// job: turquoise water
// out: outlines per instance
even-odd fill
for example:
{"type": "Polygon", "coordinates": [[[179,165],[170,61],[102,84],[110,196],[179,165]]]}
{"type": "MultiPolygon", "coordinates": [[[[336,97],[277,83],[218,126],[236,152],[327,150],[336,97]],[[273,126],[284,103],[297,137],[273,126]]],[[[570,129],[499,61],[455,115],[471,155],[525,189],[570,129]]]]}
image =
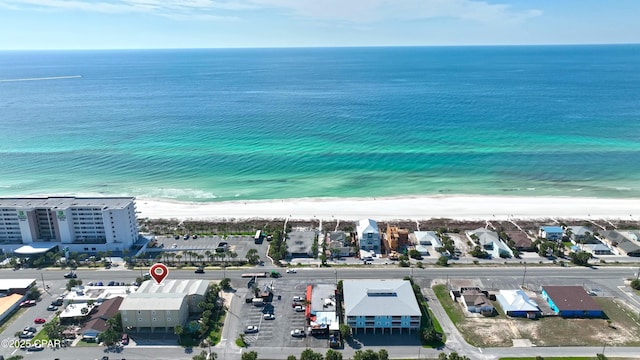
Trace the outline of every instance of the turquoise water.
{"type": "Polygon", "coordinates": [[[105,194],[201,201],[311,197],[357,197],[444,194],[482,194],[640,197],[640,45],[617,46],[360,48],[18,52],[0,52],[0,196],[39,194],[105,194]]]}

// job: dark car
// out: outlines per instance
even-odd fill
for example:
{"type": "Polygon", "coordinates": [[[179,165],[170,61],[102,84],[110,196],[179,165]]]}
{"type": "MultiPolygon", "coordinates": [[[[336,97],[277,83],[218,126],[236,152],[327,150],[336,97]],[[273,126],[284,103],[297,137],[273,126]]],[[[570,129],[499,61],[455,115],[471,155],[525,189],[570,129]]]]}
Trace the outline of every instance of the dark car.
{"type": "Polygon", "coordinates": [[[116,282],[114,281],[109,281],[107,285],[108,286],[112,286],[116,285],[116,282]]]}
{"type": "Polygon", "coordinates": [[[74,272],[70,272],[66,274],[65,273],[64,278],[77,278],[77,274],[74,272]]]}
{"type": "Polygon", "coordinates": [[[51,305],[47,307],[47,310],[50,311],[56,311],[58,310],[58,306],[51,305]]]}
{"type": "Polygon", "coordinates": [[[195,271],[195,273],[199,274],[203,274],[205,273],[204,268],[200,267],[198,267],[195,271]]]}
{"type": "Polygon", "coordinates": [[[56,300],[51,302],[51,306],[62,306],[63,304],[63,299],[56,299],[56,300]]]}
{"type": "Polygon", "coordinates": [[[195,234],[191,237],[194,239],[197,239],[198,237],[199,236],[195,234]]]}
{"type": "Polygon", "coordinates": [[[180,238],[180,236],[179,235],[175,235],[174,238],[175,240],[179,240],[180,238]]]}

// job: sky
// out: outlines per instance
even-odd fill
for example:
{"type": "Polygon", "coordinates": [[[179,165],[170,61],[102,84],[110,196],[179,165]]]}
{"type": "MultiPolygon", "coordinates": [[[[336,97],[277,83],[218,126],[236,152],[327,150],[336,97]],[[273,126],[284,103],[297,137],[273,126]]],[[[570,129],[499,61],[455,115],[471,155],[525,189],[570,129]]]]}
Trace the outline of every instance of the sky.
{"type": "Polygon", "coordinates": [[[47,49],[113,49],[192,48],[282,47],[354,46],[488,45],[640,43],[640,0],[138,0],[0,0],[0,50],[47,49]]]}

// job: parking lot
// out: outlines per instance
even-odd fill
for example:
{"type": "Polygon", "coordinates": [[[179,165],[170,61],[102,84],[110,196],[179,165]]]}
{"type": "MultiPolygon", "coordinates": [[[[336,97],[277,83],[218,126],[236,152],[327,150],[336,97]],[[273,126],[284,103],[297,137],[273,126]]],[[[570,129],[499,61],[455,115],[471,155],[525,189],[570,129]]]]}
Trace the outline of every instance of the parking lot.
{"type": "MultiPolygon", "coordinates": [[[[263,347],[295,347],[328,348],[328,338],[318,338],[308,335],[301,338],[291,337],[291,331],[296,329],[307,330],[305,312],[296,312],[292,306],[294,296],[305,297],[306,283],[300,281],[287,279],[289,280],[273,280],[274,294],[273,301],[262,306],[256,306],[250,303],[242,304],[241,331],[250,326],[258,326],[258,333],[245,334],[245,340],[250,346],[263,347]],[[264,320],[264,313],[271,313],[275,315],[275,320],[264,320]],[[277,300],[279,295],[282,300],[277,300]]],[[[272,280],[258,280],[259,287],[270,284],[272,280]]]]}
{"type": "MultiPolygon", "coordinates": [[[[157,246],[146,250],[149,256],[155,256],[159,252],[165,252],[167,251],[176,253],[188,251],[203,255],[207,252],[215,253],[216,249],[221,242],[228,242],[228,250],[237,254],[236,260],[246,259],[247,252],[252,248],[257,250],[261,260],[267,260],[268,241],[264,241],[260,244],[255,244],[253,236],[239,235],[230,235],[223,239],[221,236],[214,235],[212,236],[200,236],[196,239],[190,238],[186,240],[182,237],[176,240],[174,237],[166,236],[156,236],[157,246]]],[[[187,261],[188,257],[183,257],[182,260],[187,261]]],[[[227,260],[233,260],[233,258],[227,258],[227,260]]]]}

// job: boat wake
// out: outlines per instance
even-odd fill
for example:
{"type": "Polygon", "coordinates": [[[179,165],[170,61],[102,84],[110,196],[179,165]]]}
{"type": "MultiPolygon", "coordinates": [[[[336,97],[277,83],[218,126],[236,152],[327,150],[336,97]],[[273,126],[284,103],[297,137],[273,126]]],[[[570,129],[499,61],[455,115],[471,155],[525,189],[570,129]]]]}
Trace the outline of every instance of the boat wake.
{"type": "Polygon", "coordinates": [[[31,78],[9,79],[0,79],[0,82],[12,82],[31,81],[35,81],[52,80],[69,79],[82,78],[82,75],[74,75],[70,76],[63,76],[49,77],[31,78]]]}

